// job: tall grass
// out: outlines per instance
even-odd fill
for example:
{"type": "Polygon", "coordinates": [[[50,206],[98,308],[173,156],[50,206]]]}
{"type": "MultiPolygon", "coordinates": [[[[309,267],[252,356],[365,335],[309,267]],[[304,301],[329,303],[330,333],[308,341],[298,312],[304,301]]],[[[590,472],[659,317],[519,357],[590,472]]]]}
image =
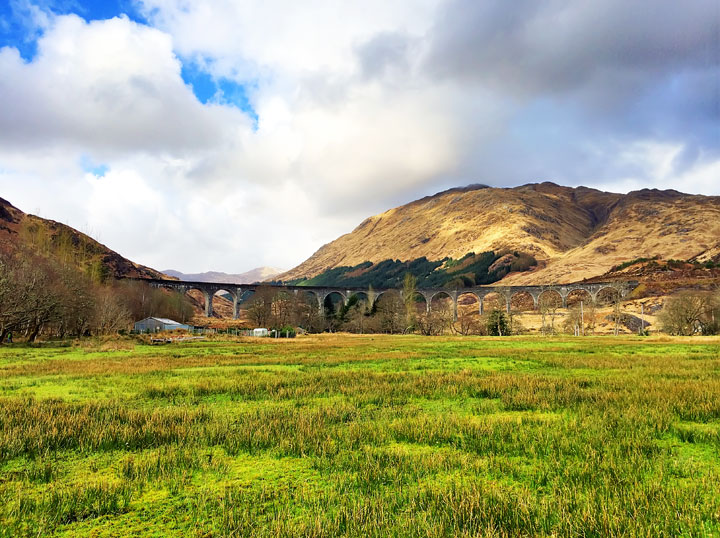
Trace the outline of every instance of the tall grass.
{"type": "Polygon", "coordinates": [[[712,536],[720,533],[720,355],[713,345],[635,340],[499,341],[495,347],[482,340],[335,337],[286,346],[213,343],[208,354],[201,347],[156,349],[73,357],[49,351],[37,358],[1,356],[6,395],[0,399],[0,536],[29,536],[109,530],[119,516],[141,529],[150,521],[156,534],[211,536],[712,536]],[[126,397],[73,401],[16,394],[50,382],[69,387],[98,383],[113,384],[126,391],[126,397]],[[146,354],[153,367],[142,369],[138,361],[146,354]]]}

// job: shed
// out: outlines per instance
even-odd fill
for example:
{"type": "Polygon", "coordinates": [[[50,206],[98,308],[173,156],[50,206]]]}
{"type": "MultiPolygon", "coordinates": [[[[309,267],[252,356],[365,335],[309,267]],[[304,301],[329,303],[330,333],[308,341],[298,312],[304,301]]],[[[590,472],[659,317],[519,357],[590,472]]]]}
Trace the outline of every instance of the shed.
{"type": "Polygon", "coordinates": [[[183,324],[173,320],[165,318],[149,317],[134,323],[134,330],[138,332],[152,332],[178,330],[191,330],[194,328],[186,324],[183,324]]]}
{"type": "Polygon", "coordinates": [[[260,337],[264,337],[268,336],[269,333],[267,328],[257,328],[253,329],[253,336],[260,337]]]}

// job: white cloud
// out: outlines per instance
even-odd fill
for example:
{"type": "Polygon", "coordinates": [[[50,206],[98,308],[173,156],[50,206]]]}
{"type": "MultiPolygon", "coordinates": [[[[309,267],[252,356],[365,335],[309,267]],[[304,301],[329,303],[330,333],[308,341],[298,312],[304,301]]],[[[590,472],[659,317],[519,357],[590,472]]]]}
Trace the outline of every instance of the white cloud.
{"type": "Polygon", "coordinates": [[[3,103],[3,113],[0,117],[0,140],[5,146],[40,147],[56,144],[72,144],[90,147],[95,151],[112,155],[124,152],[176,152],[212,146],[221,142],[233,123],[251,125],[249,118],[232,108],[201,105],[180,77],[181,64],[172,51],[172,38],[163,32],[120,18],[87,23],[75,15],[55,17],[38,44],[38,55],[31,63],[25,63],[14,48],[0,49],[0,99],[3,103]]]}
{"type": "MultiPolygon", "coordinates": [[[[645,58],[653,51],[629,37],[634,24],[622,17],[621,3],[585,2],[593,9],[569,8],[558,12],[576,22],[558,32],[544,33],[559,3],[550,1],[513,17],[501,2],[492,9],[462,9],[462,0],[383,1],[374,0],[290,2],[279,0],[142,0],[139,5],[152,27],[123,18],[88,22],[74,15],[58,16],[36,11],[44,32],[35,59],[26,63],[13,48],[0,49],[0,195],[22,207],[91,231],[124,256],[160,269],[244,271],[258,265],[292,266],[310,255],[317,247],[348,231],[368,215],[455,183],[515,184],[544,179],[624,190],[654,186],[717,194],[718,147],[697,148],[707,141],[685,141],[687,119],[662,129],[663,106],[682,101],[656,73],[670,73],[693,54],[694,41],[685,39],[668,66],[650,68],[655,85],[652,107],[624,88],[615,96],[609,87],[642,76],[643,69],[632,71],[633,51],[645,58]],[[234,106],[199,102],[181,76],[182,62],[193,62],[213,75],[244,84],[258,122],[234,106]],[[608,26],[620,19],[621,36],[594,66],[592,48],[602,45],[602,32],[593,32],[581,48],[593,12],[608,26]],[[601,84],[598,75],[627,48],[630,56],[621,59],[623,76],[601,84]],[[587,104],[622,100],[624,114],[596,114],[587,104]],[[585,84],[573,86],[573,70],[565,68],[581,57],[585,84]],[[567,99],[552,92],[569,86],[585,88],[587,92],[567,99]],[[100,179],[83,169],[83,161],[109,167],[100,179]],[[474,31],[478,16],[486,17],[480,33],[474,31]],[[569,52],[565,35],[580,43],[569,52]],[[513,50],[517,61],[511,65],[502,63],[513,50]],[[548,64],[556,76],[543,79],[548,64]],[[524,54],[529,42],[534,53],[524,54]]],[[[689,90],[708,77],[682,77],[689,90]]],[[[701,20],[694,9],[684,20],[701,20]]],[[[688,106],[688,117],[705,113],[688,106]]]]}

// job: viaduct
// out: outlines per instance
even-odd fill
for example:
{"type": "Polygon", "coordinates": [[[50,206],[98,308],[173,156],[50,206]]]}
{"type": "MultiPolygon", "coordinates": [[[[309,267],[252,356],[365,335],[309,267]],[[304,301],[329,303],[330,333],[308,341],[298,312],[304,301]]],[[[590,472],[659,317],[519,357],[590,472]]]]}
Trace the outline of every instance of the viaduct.
{"type": "MultiPolygon", "coordinates": [[[[455,319],[457,319],[458,297],[467,294],[473,295],[478,299],[480,315],[483,313],[483,298],[492,293],[496,294],[505,302],[508,313],[514,295],[526,294],[532,297],[535,309],[539,307],[540,298],[543,294],[550,293],[560,298],[563,308],[567,307],[569,294],[578,293],[595,302],[604,289],[623,298],[639,284],[635,281],[623,282],[583,283],[530,286],[481,286],[458,289],[435,288],[417,289],[415,293],[421,296],[425,301],[428,313],[434,298],[444,296],[452,300],[455,319]]],[[[145,282],[154,287],[171,289],[183,293],[193,290],[198,290],[204,294],[205,302],[205,314],[208,318],[213,314],[212,298],[218,292],[225,292],[233,298],[233,318],[238,319],[240,303],[247,299],[257,290],[262,287],[293,294],[309,293],[317,300],[318,308],[323,311],[326,299],[333,295],[338,296],[345,305],[352,295],[364,296],[368,300],[368,288],[328,287],[256,284],[232,284],[153,279],[132,279],[145,282]]],[[[402,290],[392,289],[373,290],[373,301],[377,301],[384,293],[397,293],[402,297],[402,290]]]]}

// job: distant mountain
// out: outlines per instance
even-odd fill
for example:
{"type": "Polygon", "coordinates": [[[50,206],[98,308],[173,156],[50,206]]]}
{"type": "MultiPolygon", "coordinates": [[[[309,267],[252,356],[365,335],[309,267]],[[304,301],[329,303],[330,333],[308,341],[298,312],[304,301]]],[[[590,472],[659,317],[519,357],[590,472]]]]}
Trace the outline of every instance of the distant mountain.
{"type": "Polygon", "coordinates": [[[426,197],[367,219],[351,232],[322,247],[299,266],[275,278],[284,281],[300,281],[312,279],[340,267],[354,268],[366,262],[377,264],[386,260],[412,261],[424,258],[433,261],[449,258],[460,260],[469,253],[508,252],[532,256],[539,262],[535,269],[522,272],[511,272],[502,279],[503,284],[540,284],[554,282],[569,282],[602,275],[615,266],[639,257],[704,261],[720,259],[720,198],[685,194],[672,190],[660,191],[646,189],[625,194],[610,193],[584,187],[570,188],[548,182],[512,188],[490,188],[480,185],[453,189],[426,197]]]}
{"type": "Polygon", "coordinates": [[[71,263],[79,268],[100,278],[120,277],[151,278],[164,278],[163,274],[151,268],[134,263],[88,236],[64,224],[25,213],[0,197],[0,252],[10,252],[26,249],[56,260],[60,263],[71,263]]]}
{"type": "Polygon", "coordinates": [[[238,274],[229,274],[222,272],[213,271],[195,274],[187,274],[171,269],[163,271],[166,275],[174,277],[184,281],[218,283],[247,284],[264,281],[272,278],[281,273],[282,270],[270,267],[259,267],[244,273],[238,274]]]}

